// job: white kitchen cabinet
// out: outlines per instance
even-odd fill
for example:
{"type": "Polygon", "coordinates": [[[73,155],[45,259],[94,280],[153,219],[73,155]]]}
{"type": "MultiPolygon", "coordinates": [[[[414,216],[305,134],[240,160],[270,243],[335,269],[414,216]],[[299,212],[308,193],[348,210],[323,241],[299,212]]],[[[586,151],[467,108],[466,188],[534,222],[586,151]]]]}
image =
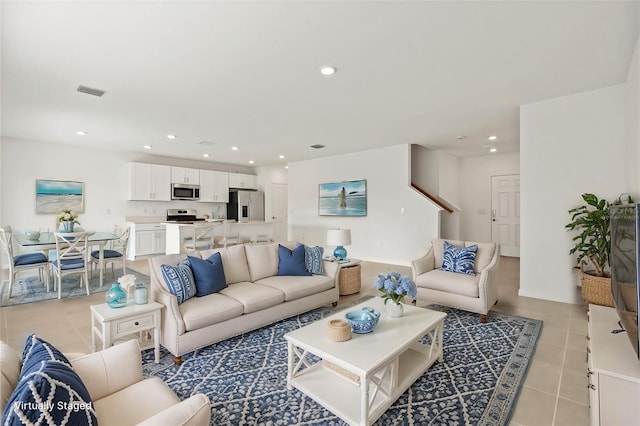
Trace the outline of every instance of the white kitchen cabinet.
{"type": "Polygon", "coordinates": [[[166,246],[166,232],[165,225],[158,223],[131,223],[130,237],[128,242],[127,257],[128,260],[135,260],[137,257],[164,254],[166,246]]]}
{"type": "Polygon", "coordinates": [[[128,196],[128,200],[163,201],[171,201],[171,187],[170,182],[171,168],[170,166],[131,162],[129,163],[128,196]]]}
{"type": "Polygon", "coordinates": [[[626,333],[612,333],[611,331],[620,328],[618,324],[618,316],[614,308],[593,305],[589,305],[588,338],[588,365],[590,412],[590,425],[640,425],[640,410],[637,405],[640,400],[640,363],[626,333]]]}
{"type": "Polygon", "coordinates": [[[196,185],[200,184],[200,170],[196,169],[180,167],[175,167],[171,166],[171,183],[180,183],[196,185]]]}
{"type": "Polygon", "coordinates": [[[229,173],[229,187],[232,188],[253,189],[257,189],[257,185],[256,176],[247,174],[237,173],[229,173]]]}
{"type": "Polygon", "coordinates": [[[200,170],[200,202],[213,202],[228,203],[229,199],[229,174],[225,172],[206,170],[200,170]]]}

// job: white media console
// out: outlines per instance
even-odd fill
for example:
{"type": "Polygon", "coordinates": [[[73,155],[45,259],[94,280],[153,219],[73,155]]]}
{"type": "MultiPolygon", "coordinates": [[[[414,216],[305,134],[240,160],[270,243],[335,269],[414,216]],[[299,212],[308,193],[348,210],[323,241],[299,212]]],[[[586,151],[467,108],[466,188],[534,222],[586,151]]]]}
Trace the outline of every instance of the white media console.
{"type": "Polygon", "coordinates": [[[612,308],[595,305],[589,305],[588,340],[588,366],[591,425],[640,425],[640,362],[633,349],[625,332],[611,333],[612,330],[619,329],[617,312],[612,308]]]}

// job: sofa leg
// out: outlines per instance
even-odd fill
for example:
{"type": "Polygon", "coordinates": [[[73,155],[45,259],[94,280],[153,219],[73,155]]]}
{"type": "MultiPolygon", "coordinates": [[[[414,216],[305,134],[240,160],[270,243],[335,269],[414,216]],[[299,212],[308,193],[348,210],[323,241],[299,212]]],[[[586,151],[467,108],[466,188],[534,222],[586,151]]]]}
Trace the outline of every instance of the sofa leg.
{"type": "Polygon", "coordinates": [[[182,357],[180,356],[175,356],[173,357],[174,365],[181,365],[182,361],[182,357]]]}
{"type": "Polygon", "coordinates": [[[411,303],[412,303],[413,306],[416,306],[417,299],[413,299],[411,303]]]}
{"type": "Polygon", "coordinates": [[[487,315],[485,314],[480,314],[480,317],[481,323],[486,324],[487,322],[487,315]]]}
{"type": "Polygon", "coordinates": [[[337,307],[338,303],[339,302],[333,302],[332,305],[333,308],[337,307]]]}

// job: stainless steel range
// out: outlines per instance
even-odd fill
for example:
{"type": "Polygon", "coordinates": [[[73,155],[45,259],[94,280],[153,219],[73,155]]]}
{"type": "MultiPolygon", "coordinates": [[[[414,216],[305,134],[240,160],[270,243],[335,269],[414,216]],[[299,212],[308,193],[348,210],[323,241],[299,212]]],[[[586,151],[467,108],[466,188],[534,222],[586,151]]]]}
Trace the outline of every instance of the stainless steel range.
{"type": "Polygon", "coordinates": [[[167,212],[166,222],[185,223],[190,223],[202,221],[205,221],[205,219],[196,217],[197,214],[196,209],[168,209],[167,212]]]}

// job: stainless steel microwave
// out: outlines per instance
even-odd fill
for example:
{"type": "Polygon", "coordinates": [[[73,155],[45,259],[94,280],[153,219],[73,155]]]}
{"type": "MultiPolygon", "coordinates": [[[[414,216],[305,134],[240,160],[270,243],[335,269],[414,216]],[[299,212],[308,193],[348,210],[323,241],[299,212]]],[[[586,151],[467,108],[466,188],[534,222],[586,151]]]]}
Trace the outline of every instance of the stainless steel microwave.
{"type": "Polygon", "coordinates": [[[196,201],[200,199],[200,189],[199,185],[184,184],[172,183],[171,186],[171,196],[172,200],[194,200],[196,201]]]}

